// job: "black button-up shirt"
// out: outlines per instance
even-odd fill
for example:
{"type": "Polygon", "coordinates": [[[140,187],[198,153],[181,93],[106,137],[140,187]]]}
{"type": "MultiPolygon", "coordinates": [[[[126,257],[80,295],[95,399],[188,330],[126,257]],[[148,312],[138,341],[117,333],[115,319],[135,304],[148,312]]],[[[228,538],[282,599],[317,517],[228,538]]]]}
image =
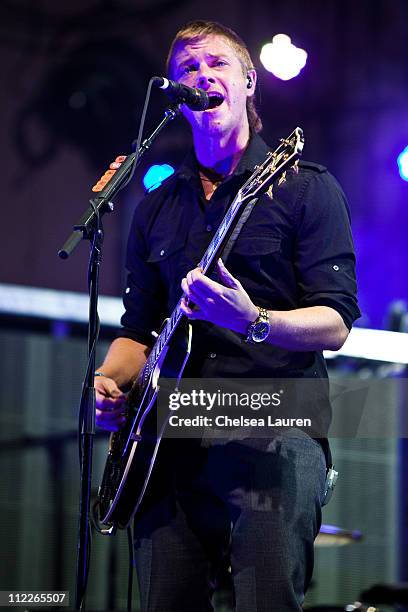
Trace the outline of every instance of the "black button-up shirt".
{"type": "MultiPolygon", "coordinates": [[[[304,161],[299,163],[299,174],[289,173],[286,183],[278,188],[275,184],[272,201],[266,193],[260,197],[225,263],[230,272],[239,279],[255,304],[271,310],[283,311],[318,305],[330,306],[340,314],[349,329],[360,315],[356,297],[355,261],[348,206],[339,184],[323,166],[304,161]]],[[[205,199],[199,176],[197,161],[193,152],[186,159],[181,168],[158,189],[150,193],[137,205],[129,237],[127,258],[128,280],[124,296],[125,313],[122,318],[121,336],[132,338],[147,345],[153,344],[152,330],[158,330],[164,317],[170,314],[181,296],[180,282],[188,271],[196,267],[239,188],[252,172],[255,165],[264,162],[269,148],[258,135],[252,135],[250,142],[235,172],[217,188],[209,201],[205,199]]],[[[185,374],[191,377],[327,377],[321,352],[288,351],[269,344],[253,345],[244,342],[241,335],[205,322],[194,321],[192,353],[185,374]]]]}

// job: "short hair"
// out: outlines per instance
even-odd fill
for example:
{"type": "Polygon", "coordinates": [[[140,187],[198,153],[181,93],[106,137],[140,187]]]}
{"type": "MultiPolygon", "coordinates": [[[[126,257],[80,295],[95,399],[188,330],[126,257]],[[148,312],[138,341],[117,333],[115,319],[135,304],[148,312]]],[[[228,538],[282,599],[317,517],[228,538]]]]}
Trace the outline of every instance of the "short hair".
{"type": "MultiPolygon", "coordinates": [[[[173,58],[179,47],[189,42],[194,42],[211,35],[215,35],[223,37],[229,44],[236,54],[241,64],[244,76],[254,68],[250,54],[246,45],[236,32],[218,22],[201,20],[197,20],[188,23],[179,30],[172,41],[166,61],[166,71],[170,78],[173,74],[172,63],[173,58]]],[[[256,132],[262,131],[262,122],[256,110],[254,96],[247,97],[247,114],[250,129],[256,132]]]]}

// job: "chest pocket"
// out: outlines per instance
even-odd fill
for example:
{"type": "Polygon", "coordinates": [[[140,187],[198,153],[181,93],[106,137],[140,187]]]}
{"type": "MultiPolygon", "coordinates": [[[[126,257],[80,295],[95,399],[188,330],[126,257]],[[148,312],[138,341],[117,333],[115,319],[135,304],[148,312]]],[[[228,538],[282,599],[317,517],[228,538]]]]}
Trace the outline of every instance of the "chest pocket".
{"type": "Polygon", "coordinates": [[[235,270],[241,275],[255,281],[265,277],[265,274],[268,277],[272,276],[277,266],[279,260],[281,249],[281,235],[274,233],[275,234],[263,233],[265,234],[249,235],[242,236],[242,239],[238,238],[231,252],[230,259],[235,270]]]}
{"type": "Polygon", "coordinates": [[[280,250],[281,244],[281,236],[278,234],[264,234],[262,235],[259,234],[255,235],[245,235],[242,239],[238,238],[236,243],[233,248],[233,251],[237,254],[250,257],[255,256],[261,256],[274,253],[280,250]]]}
{"type": "Polygon", "coordinates": [[[167,289],[176,281],[182,278],[185,265],[185,256],[189,226],[191,225],[191,218],[192,212],[190,208],[185,206],[181,203],[185,196],[179,194],[180,200],[179,205],[174,208],[170,217],[166,209],[162,209],[160,217],[156,221],[152,232],[148,240],[150,247],[150,251],[147,258],[147,262],[154,265],[159,268],[164,283],[167,289]]]}
{"type": "Polygon", "coordinates": [[[147,259],[148,263],[154,264],[160,268],[160,270],[171,272],[175,274],[182,262],[186,245],[186,239],[175,241],[173,237],[173,241],[165,240],[161,240],[152,245],[149,255],[147,259]]]}
{"type": "Polygon", "coordinates": [[[185,247],[187,235],[187,222],[183,214],[183,208],[177,207],[173,212],[172,216],[170,219],[165,209],[162,210],[147,241],[150,247],[150,251],[147,259],[148,263],[159,265],[161,267],[174,263],[176,254],[180,254],[185,247]]]}
{"type": "Polygon", "coordinates": [[[181,295],[181,280],[186,273],[185,250],[186,238],[176,242],[173,235],[171,240],[159,240],[153,243],[147,261],[157,269],[160,276],[167,299],[167,311],[170,312],[174,307],[181,295]]]}
{"type": "Polygon", "coordinates": [[[185,246],[185,242],[176,244],[172,244],[165,241],[161,241],[151,247],[149,255],[147,259],[148,263],[156,264],[160,264],[161,262],[165,262],[169,259],[172,259],[175,254],[183,250],[185,246]]]}

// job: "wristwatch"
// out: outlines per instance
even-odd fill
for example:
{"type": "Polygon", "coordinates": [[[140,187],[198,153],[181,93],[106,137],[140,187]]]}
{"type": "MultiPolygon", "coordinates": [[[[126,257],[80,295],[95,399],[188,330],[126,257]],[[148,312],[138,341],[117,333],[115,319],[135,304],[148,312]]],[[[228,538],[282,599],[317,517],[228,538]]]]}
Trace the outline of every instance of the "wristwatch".
{"type": "Polygon", "coordinates": [[[255,344],[265,341],[269,334],[271,327],[268,312],[265,308],[258,307],[259,315],[256,320],[249,325],[247,329],[247,336],[245,342],[255,344]]]}

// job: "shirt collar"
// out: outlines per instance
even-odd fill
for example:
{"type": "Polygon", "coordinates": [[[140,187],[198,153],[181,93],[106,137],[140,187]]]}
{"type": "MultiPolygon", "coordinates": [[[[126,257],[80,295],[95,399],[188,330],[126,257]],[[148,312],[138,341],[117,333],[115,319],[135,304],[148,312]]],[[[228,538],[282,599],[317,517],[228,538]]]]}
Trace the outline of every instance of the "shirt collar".
{"type": "MultiPolygon", "coordinates": [[[[253,171],[256,164],[263,162],[270,149],[261,137],[256,133],[252,132],[248,145],[241,158],[234,173],[234,176],[242,175],[247,172],[250,173],[253,171]]],[[[185,158],[176,174],[178,178],[187,180],[198,177],[199,173],[197,159],[195,155],[194,149],[191,149],[185,158]]]]}

